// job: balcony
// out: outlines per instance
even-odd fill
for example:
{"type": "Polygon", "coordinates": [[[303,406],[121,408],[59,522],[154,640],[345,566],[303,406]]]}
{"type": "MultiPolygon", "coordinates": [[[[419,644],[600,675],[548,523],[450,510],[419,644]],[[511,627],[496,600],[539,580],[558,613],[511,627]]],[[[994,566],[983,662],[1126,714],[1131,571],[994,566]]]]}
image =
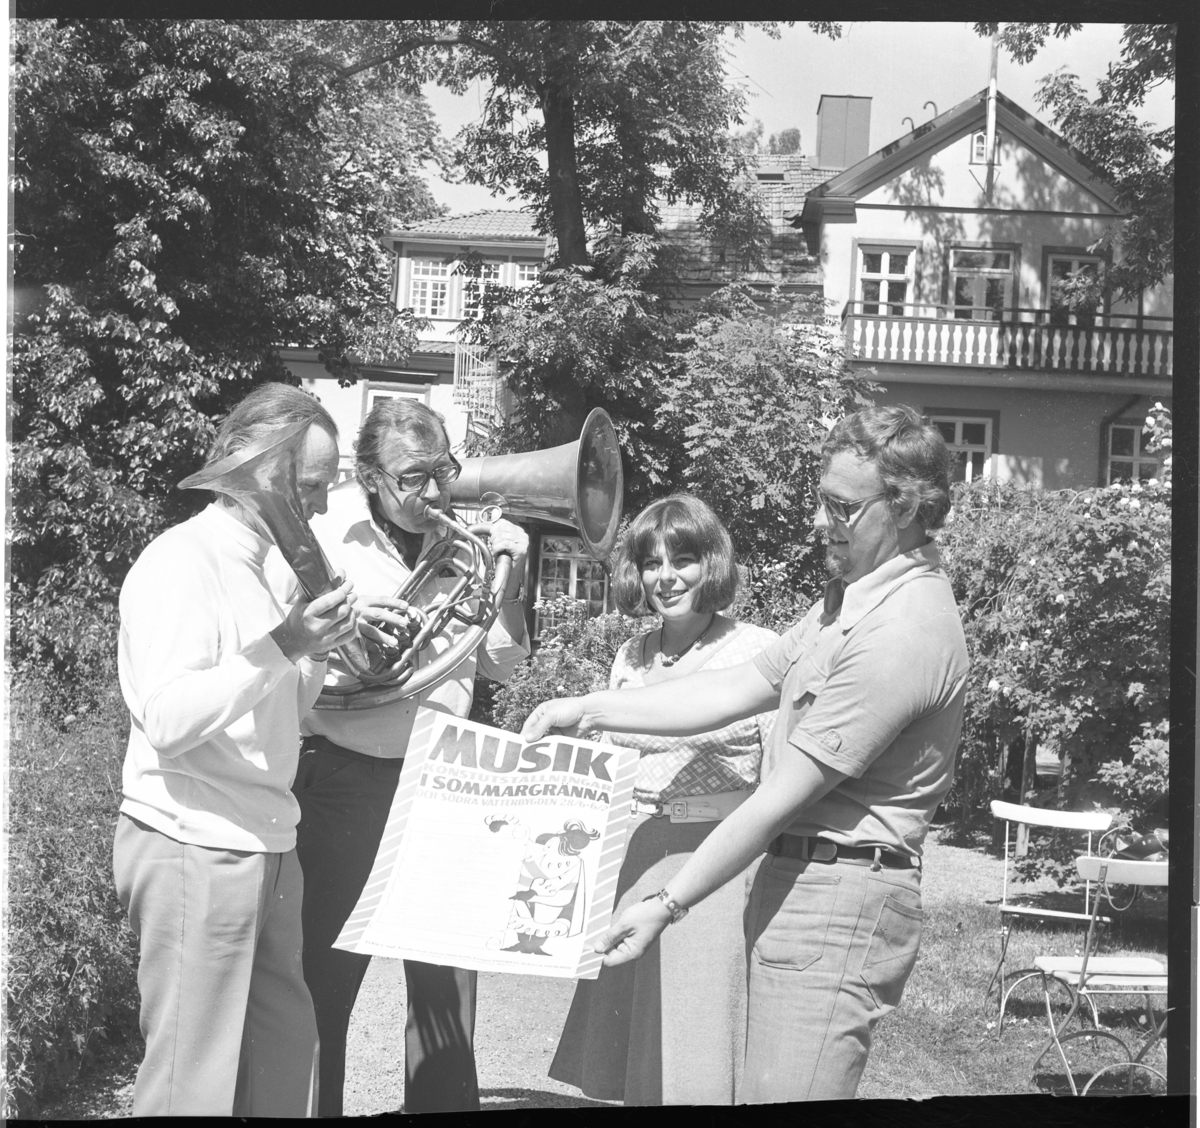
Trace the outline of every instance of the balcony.
{"type": "Polygon", "coordinates": [[[867,313],[862,302],[849,302],[842,317],[848,357],[852,360],[1168,379],[1172,376],[1173,340],[1172,319],[1098,315],[1091,317],[1059,311],[1017,308],[998,310],[932,305],[887,306],[881,303],[866,303],[867,313]]]}

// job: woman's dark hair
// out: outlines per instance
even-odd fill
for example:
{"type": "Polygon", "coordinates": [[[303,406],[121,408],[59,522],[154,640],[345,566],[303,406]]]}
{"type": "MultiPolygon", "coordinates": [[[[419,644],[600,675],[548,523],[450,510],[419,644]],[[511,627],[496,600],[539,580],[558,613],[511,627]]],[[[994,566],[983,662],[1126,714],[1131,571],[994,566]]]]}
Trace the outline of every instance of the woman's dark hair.
{"type": "Polygon", "coordinates": [[[701,580],[693,591],[692,608],[699,613],[715,612],[731,605],[737,590],[738,578],[731,538],[720,520],[708,505],[696,497],[681,493],[653,502],[634,518],[619,543],[613,574],[612,587],[618,607],[628,615],[648,614],[641,577],[642,562],[664,545],[671,554],[689,553],[701,564],[701,580]]]}
{"type": "Polygon", "coordinates": [[[221,424],[206,457],[205,467],[210,466],[258,440],[295,423],[308,422],[324,429],[336,443],[339,431],[330,413],[314,396],[295,386],[274,382],[258,387],[235,405],[221,424]]]}
{"type": "Polygon", "coordinates": [[[363,422],[355,444],[356,464],[356,476],[364,489],[370,485],[368,478],[370,472],[381,468],[387,444],[397,438],[410,441],[415,445],[450,445],[442,416],[416,399],[398,398],[378,401],[363,422]]]}
{"type": "Polygon", "coordinates": [[[915,521],[928,532],[943,526],[951,505],[949,479],[950,454],[941,432],[910,405],[895,405],[862,409],[837,423],[823,442],[821,453],[822,467],[827,468],[833,456],[842,451],[850,451],[875,465],[885,490],[887,503],[894,509],[903,509],[916,500],[915,521]]]}

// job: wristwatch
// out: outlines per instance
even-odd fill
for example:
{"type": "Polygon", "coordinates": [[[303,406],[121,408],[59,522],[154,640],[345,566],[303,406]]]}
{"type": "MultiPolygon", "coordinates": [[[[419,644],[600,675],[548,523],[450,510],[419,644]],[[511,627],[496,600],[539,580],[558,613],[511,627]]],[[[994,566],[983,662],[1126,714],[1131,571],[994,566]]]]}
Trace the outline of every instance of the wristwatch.
{"type": "Polygon", "coordinates": [[[524,599],[524,583],[519,586],[515,595],[511,596],[506,595],[502,597],[502,604],[523,603],[524,599]]]}
{"type": "Polygon", "coordinates": [[[669,895],[665,888],[642,899],[644,901],[659,900],[667,907],[670,914],[670,924],[679,923],[688,913],[689,909],[680,907],[669,895]]]}

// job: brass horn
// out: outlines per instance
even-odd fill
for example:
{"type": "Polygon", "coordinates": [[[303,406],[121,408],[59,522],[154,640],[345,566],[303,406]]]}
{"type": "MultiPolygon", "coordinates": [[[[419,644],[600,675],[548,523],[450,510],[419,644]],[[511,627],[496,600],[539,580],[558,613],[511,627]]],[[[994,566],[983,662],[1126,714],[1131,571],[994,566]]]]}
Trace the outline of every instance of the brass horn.
{"type": "Polygon", "coordinates": [[[604,561],[615,543],[622,510],[623,478],[620,453],[611,419],[602,409],[595,409],[587,416],[579,440],[544,451],[466,459],[461,474],[451,487],[451,502],[466,508],[482,508],[483,522],[468,527],[430,505],[427,510],[450,534],[440,551],[428,553],[391,600],[418,623],[417,633],[401,647],[400,656],[385,666],[375,665],[365,676],[359,667],[347,663],[356,680],[325,687],[316,703],[318,709],[366,709],[416,694],[446,676],[477,649],[497,616],[512,564],[504,554],[496,561],[483,539],[489,523],[502,514],[520,519],[548,521],[576,528],[592,558],[604,561]],[[457,641],[425,665],[420,665],[421,654],[454,618],[469,625],[457,641]],[[436,600],[421,591],[432,579],[449,571],[456,577],[450,592],[436,600]]]}

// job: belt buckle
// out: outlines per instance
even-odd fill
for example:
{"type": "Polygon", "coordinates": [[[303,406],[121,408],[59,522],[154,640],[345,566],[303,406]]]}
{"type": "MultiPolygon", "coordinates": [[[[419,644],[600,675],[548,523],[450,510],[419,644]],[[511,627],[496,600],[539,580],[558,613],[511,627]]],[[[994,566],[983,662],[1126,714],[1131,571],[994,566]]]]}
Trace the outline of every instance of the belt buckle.
{"type": "Polygon", "coordinates": [[[670,801],[668,813],[671,821],[679,821],[688,818],[689,812],[689,805],[686,799],[670,801]]]}
{"type": "Polygon", "coordinates": [[[837,856],[837,845],[830,841],[819,839],[809,839],[809,851],[808,855],[810,860],[821,862],[833,862],[837,856]]]}
{"type": "Polygon", "coordinates": [[[655,818],[662,818],[667,813],[664,809],[664,805],[661,801],[653,803],[638,800],[634,799],[631,805],[631,812],[633,816],[644,815],[655,818]]]}

